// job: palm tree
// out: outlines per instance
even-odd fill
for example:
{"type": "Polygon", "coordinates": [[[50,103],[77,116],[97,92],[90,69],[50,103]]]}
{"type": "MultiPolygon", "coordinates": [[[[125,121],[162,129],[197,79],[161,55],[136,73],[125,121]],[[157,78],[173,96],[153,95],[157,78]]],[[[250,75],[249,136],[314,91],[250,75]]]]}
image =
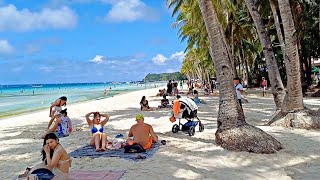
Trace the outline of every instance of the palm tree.
{"type": "Polygon", "coordinates": [[[297,43],[297,39],[295,27],[290,5],[289,0],[278,0],[279,8],[282,21],[283,25],[285,42],[285,54],[288,58],[285,58],[286,72],[288,77],[287,84],[287,93],[285,97],[282,109],[282,114],[278,117],[273,118],[269,123],[270,124],[275,123],[273,124],[289,127],[308,128],[320,128],[320,119],[319,117],[320,113],[306,109],[305,108],[303,103],[303,99],[300,76],[300,66],[298,48],[297,43]]]}
{"type": "Polygon", "coordinates": [[[258,33],[260,41],[263,47],[263,51],[265,56],[268,70],[268,74],[271,85],[271,88],[277,110],[281,109],[284,96],[285,95],[284,88],[278,68],[277,62],[274,55],[271,44],[270,39],[267,34],[260,15],[255,5],[253,0],[245,0],[247,6],[256,27],[256,29],[258,33]]]}
{"type": "Polygon", "coordinates": [[[210,53],[215,66],[217,77],[220,83],[219,90],[220,98],[218,118],[217,117],[218,128],[216,132],[216,138],[215,140],[217,144],[229,150],[242,151],[246,151],[258,153],[273,153],[278,150],[282,149],[282,145],[277,140],[260,129],[246,123],[244,115],[239,104],[236,99],[233,81],[234,74],[233,73],[231,64],[232,60],[230,58],[225,38],[221,25],[218,20],[216,11],[211,0],[198,0],[199,5],[209,38],[210,46],[210,53]]]}

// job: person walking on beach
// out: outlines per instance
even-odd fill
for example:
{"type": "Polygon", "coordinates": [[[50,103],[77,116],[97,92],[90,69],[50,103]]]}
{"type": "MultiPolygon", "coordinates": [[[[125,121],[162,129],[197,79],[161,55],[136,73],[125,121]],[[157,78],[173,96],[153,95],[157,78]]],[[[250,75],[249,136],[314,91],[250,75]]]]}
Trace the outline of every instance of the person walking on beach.
{"type": "Polygon", "coordinates": [[[260,83],[260,84],[261,89],[262,93],[263,98],[266,94],[267,85],[267,81],[264,76],[263,78],[262,76],[262,79],[260,83]]]}
{"type": "Polygon", "coordinates": [[[136,115],[136,121],[137,123],[131,127],[129,132],[128,135],[128,139],[127,143],[128,145],[132,145],[137,144],[143,147],[144,150],[146,150],[150,149],[153,142],[158,142],[158,137],[155,133],[151,125],[144,123],[144,115],[140,114],[136,115]]]}
{"type": "Polygon", "coordinates": [[[172,92],[172,84],[170,79],[167,85],[167,95],[170,96],[171,96],[172,92]]]}
{"type": "Polygon", "coordinates": [[[243,86],[241,85],[239,81],[241,80],[238,78],[234,78],[234,85],[236,93],[236,96],[240,105],[242,111],[243,111],[242,107],[241,94],[244,90],[243,91],[243,86]]]}
{"type": "Polygon", "coordinates": [[[53,103],[51,104],[50,109],[49,117],[51,117],[50,121],[49,121],[47,129],[49,129],[51,125],[53,122],[54,118],[54,114],[57,112],[59,112],[60,113],[62,109],[62,106],[66,106],[67,101],[67,97],[66,96],[62,96],[53,103]]]}
{"type": "Polygon", "coordinates": [[[86,115],[86,120],[90,128],[92,133],[92,137],[90,141],[90,145],[95,146],[97,152],[106,150],[106,144],[107,138],[106,133],[102,132],[104,131],[104,126],[108,121],[110,117],[110,115],[105,114],[101,114],[98,112],[91,112],[86,115]],[[106,118],[102,121],[100,121],[101,117],[105,117],[106,118]],[[90,119],[90,117],[93,113],[93,119],[90,119]]]}

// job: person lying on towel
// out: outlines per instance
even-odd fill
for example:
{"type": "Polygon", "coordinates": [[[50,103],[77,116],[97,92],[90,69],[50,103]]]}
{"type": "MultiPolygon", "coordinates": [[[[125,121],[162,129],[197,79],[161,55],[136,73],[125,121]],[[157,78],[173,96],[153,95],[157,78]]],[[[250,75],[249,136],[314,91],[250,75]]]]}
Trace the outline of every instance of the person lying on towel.
{"type": "Polygon", "coordinates": [[[136,114],[136,119],[137,123],[131,127],[131,128],[128,135],[129,139],[128,138],[127,144],[130,146],[135,145],[139,145],[145,150],[146,150],[150,149],[153,142],[158,142],[158,137],[155,133],[151,125],[144,123],[144,115],[140,114],[138,114],[137,116],[136,114]]]}

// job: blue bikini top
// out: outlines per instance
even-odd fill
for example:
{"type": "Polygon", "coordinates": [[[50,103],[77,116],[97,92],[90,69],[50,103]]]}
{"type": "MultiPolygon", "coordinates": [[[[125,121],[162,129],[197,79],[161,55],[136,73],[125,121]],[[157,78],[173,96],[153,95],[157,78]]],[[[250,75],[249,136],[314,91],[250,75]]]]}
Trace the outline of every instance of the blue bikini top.
{"type": "MultiPolygon", "coordinates": [[[[98,131],[97,127],[93,126],[91,130],[92,134],[93,134],[97,132],[98,132],[98,131]]],[[[102,126],[99,130],[99,132],[101,132],[102,133],[104,129],[102,126]]]]}

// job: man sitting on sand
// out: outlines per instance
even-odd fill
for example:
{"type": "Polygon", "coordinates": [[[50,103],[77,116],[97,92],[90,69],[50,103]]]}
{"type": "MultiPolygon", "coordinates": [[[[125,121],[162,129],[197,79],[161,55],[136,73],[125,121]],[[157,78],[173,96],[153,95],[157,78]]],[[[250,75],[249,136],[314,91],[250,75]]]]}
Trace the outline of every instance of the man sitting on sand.
{"type": "Polygon", "coordinates": [[[163,99],[161,101],[161,105],[157,107],[160,108],[172,108],[172,105],[169,104],[169,101],[166,97],[166,95],[163,95],[163,99]]]}
{"type": "Polygon", "coordinates": [[[129,138],[127,142],[128,145],[132,145],[136,144],[140,145],[146,150],[150,149],[153,142],[158,142],[158,137],[153,130],[152,126],[148,124],[144,123],[144,115],[140,114],[138,114],[137,116],[136,114],[136,119],[137,123],[131,127],[131,128],[128,135],[129,138]]]}

